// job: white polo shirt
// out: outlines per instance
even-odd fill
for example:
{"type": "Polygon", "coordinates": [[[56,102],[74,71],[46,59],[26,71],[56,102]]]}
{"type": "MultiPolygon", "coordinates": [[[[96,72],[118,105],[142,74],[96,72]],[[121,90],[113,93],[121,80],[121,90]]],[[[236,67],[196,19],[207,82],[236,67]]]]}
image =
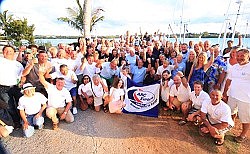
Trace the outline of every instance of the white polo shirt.
{"type": "Polygon", "coordinates": [[[228,78],[229,79],[231,80],[230,92],[229,95],[230,96],[244,102],[249,103],[250,103],[250,92],[249,88],[250,84],[250,63],[243,65],[236,64],[231,67],[231,71],[229,71],[228,78]]]}
{"type": "Polygon", "coordinates": [[[15,60],[9,60],[5,58],[0,57],[0,71],[1,69],[0,78],[0,85],[9,86],[17,85],[17,80],[19,80],[21,76],[22,72],[24,69],[21,63],[15,60]]]}
{"type": "Polygon", "coordinates": [[[25,95],[20,98],[19,100],[17,109],[22,110],[24,110],[26,114],[31,115],[36,114],[40,111],[41,107],[42,104],[46,104],[47,100],[47,98],[45,96],[38,92],[35,92],[34,96],[30,97],[25,96],[25,95]]]}
{"type": "Polygon", "coordinates": [[[211,101],[206,101],[202,104],[201,111],[202,113],[208,114],[209,120],[211,123],[212,124],[216,124],[224,122],[227,122],[229,125],[234,126],[234,123],[231,117],[231,110],[229,106],[225,103],[222,100],[219,104],[215,105],[212,105],[211,101]]]}
{"type": "Polygon", "coordinates": [[[175,95],[180,102],[185,102],[189,100],[189,94],[191,90],[189,86],[186,88],[184,87],[182,83],[181,84],[178,88],[178,91],[175,84],[171,86],[170,91],[170,95],[171,97],[175,97],[175,95]]]}
{"type": "Polygon", "coordinates": [[[53,107],[55,108],[64,107],[66,106],[66,102],[71,102],[72,100],[70,93],[66,88],[61,89],[63,90],[58,90],[55,85],[49,84],[48,82],[48,88],[46,90],[48,94],[48,107],[53,107]]]}
{"type": "Polygon", "coordinates": [[[192,101],[192,105],[195,109],[199,109],[197,110],[201,109],[202,104],[206,101],[210,101],[210,97],[209,96],[207,92],[206,94],[206,92],[202,90],[198,96],[195,94],[195,91],[192,91],[189,95],[190,98],[188,98],[192,101]]]}

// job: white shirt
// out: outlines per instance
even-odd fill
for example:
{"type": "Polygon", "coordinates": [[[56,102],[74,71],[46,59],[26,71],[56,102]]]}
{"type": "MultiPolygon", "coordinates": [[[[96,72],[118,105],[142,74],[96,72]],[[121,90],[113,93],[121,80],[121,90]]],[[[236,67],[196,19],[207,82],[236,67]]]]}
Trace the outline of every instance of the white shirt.
{"type": "MultiPolygon", "coordinates": [[[[78,95],[80,95],[84,97],[84,95],[82,93],[83,90],[86,85],[82,84],[81,84],[78,89],[78,95]]],[[[88,91],[90,90],[86,91],[86,93],[88,96],[92,96],[93,95],[92,91],[88,91]]]]}
{"type": "Polygon", "coordinates": [[[73,79],[77,81],[78,80],[76,75],[72,70],[68,70],[68,71],[67,75],[64,75],[60,72],[55,72],[51,74],[52,79],[59,78],[59,77],[63,77],[65,81],[65,85],[64,87],[68,90],[70,91],[71,89],[77,86],[75,82],[75,84],[73,83],[72,82],[72,76],[73,78],[73,79]]]}
{"type": "Polygon", "coordinates": [[[96,63],[94,62],[91,63],[93,64],[89,64],[87,61],[85,64],[85,67],[83,71],[83,75],[88,75],[92,80],[93,75],[100,72],[100,69],[96,67],[96,63]]]}
{"type": "Polygon", "coordinates": [[[202,113],[208,114],[209,120],[211,123],[212,124],[216,124],[224,122],[227,122],[229,125],[234,126],[234,123],[231,117],[231,110],[229,106],[225,103],[222,100],[219,104],[215,105],[212,105],[211,101],[206,101],[202,104],[201,111],[202,113]]]}
{"type": "Polygon", "coordinates": [[[229,79],[231,80],[230,92],[229,95],[230,96],[244,102],[249,103],[250,103],[250,92],[249,88],[250,82],[250,63],[243,65],[236,64],[231,67],[231,71],[229,71],[228,78],[229,79]]]}
{"type": "Polygon", "coordinates": [[[168,70],[171,74],[172,69],[173,71],[175,66],[173,65],[169,65],[165,68],[164,69],[163,65],[162,65],[158,67],[156,74],[158,75],[162,75],[163,71],[166,70],[168,70]]]}
{"type": "Polygon", "coordinates": [[[119,89],[112,87],[110,89],[110,93],[113,99],[112,100],[112,101],[116,101],[121,100],[121,95],[122,97],[125,93],[124,94],[124,89],[119,89]]]}
{"type": "Polygon", "coordinates": [[[178,88],[178,91],[175,84],[171,86],[170,91],[170,96],[172,97],[177,96],[177,99],[181,102],[185,102],[189,100],[189,95],[190,89],[189,85],[187,88],[184,87],[182,83],[181,84],[178,88]]]}
{"type": "Polygon", "coordinates": [[[58,90],[55,85],[49,84],[48,82],[48,88],[46,90],[48,94],[48,107],[53,107],[55,108],[64,107],[66,106],[66,102],[71,102],[72,100],[70,93],[66,88],[61,89],[63,90],[58,90]]]}
{"type": "Polygon", "coordinates": [[[68,68],[73,71],[74,71],[76,75],[81,75],[82,73],[82,71],[80,69],[81,63],[81,59],[78,59],[78,58],[74,60],[70,59],[68,61],[68,68]],[[76,67],[76,71],[75,69],[76,67]]]}
{"type": "MultiPolygon", "coordinates": [[[[161,89],[161,97],[163,101],[167,102],[169,100],[170,90],[171,86],[175,83],[174,82],[171,78],[169,82],[168,80],[168,86],[166,87],[162,86],[161,89]]],[[[161,86],[162,84],[162,79],[161,81],[161,86]]]]}
{"type": "Polygon", "coordinates": [[[0,57],[0,71],[1,69],[0,78],[0,85],[9,86],[17,85],[18,81],[19,80],[20,80],[22,72],[24,69],[21,63],[15,60],[9,60],[5,58],[0,57]]]}
{"type": "MultiPolygon", "coordinates": [[[[97,85],[95,85],[92,81],[88,83],[87,83],[82,90],[82,91],[86,93],[91,92],[94,97],[102,97],[104,95],[104,91],[101,83],[100,83],[97,85]],[[92,83],[92,88],[91,86],[92,83]]],[[[107,86],[106,80],[102,79],[102,80],[104,84],[105,85],[107,86]]]]}
{"type": "Polygon", "coordinates": [[[210,97],[209,96],[207,92],[206,94],[206,92],[202,90],[198,96],[195,94],[195,91],[192,91],[189,95],[191,102],[192,100],[192,105],[194,108],[199,110],[200,109],[201,109],[202,104],[206,101],[210,101],[210,97]]]}
{"type": "Polygon", "coordinates": [[[56,67],[55,68],[55,71],[60,71],[60,65],[64,64],[68,66],[69,66],[69,64],[68,60],[63,58],[64,59],[54,58],[52,59],[51,60],[52,66],[56,67]]]}
{"type": "Polygon", "coordinates": [[[31,115],[36,114],[40,111],[41,107],[41,105],[46,104],[47,100],[47,98],[45,96],[38,92],[35,92],[34,96],[30,97],[25,96],[25,95],[20,98],[19,101],[17,109],[22,110],[24,110],[27,115],[31,115]]]}

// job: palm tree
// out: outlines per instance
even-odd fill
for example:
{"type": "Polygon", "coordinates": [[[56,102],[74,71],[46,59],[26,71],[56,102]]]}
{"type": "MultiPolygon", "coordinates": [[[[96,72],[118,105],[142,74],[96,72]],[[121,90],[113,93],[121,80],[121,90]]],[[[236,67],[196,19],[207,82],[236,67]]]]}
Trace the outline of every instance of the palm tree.
{"type": "Polygon", "coordinates": [[[92,11],[92,13],[91,11],[91,0],[84,0],[84,3],[83,8],[81,4],[80,5],[80,0],[76,0],[77,6],[77,8],[69,8],[71,7],[66,8],[67,11],[69,16],[67,17],[62,17],[58,18],[59,21],[66,22],[72,27],[80,31],[81,34],[85,37],[89,37],[90,35],[90,31],[92,31],[94,26],[100,21],[102,21],[104,20],[104,16],[101,15],[102,12],[104,12],[104,10],[100,8],[97,8],[92,11]],[[89,16],[87,12],[91,12],[91,15],[91,17],[89,18],[85,16],[87,15],[89,16]],[[87,20],[84,20],[85,19],[87,20]],[[90,19],[91,18],[91,20],[90,19]]]}

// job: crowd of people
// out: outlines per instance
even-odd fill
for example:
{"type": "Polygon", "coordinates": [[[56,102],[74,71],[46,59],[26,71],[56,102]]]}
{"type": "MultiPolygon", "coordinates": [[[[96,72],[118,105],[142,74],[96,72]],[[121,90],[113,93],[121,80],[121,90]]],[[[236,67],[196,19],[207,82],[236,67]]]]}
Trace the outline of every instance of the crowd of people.
{"type": "Polygon", "coordinates": [[[215,138],[215,145],[223,145],[225,133],[231,129],[238,114],[242,125],[242,133],[234,139],[239,143],[245,141],[250,125],[250,94],[247,88],[250,83],[249,49],[240,49],[241,43],[241,36],[239,36],[239,45],[233,46],[233,41],[228,41],[228,47],[222,50],[219,44],[212,45],[209,40],[201,42],[178,43],[177,36],[175,42],[168,41],[164,36],[156,33],[150,37],[147,33],[143,36],[133,35],[128,34],[121,36],[119,41],[98,38],[92,39],[79,38],[77,44],[60,44],[56,47],[51,47],[47,50],[42,46],[31,45],[19,47],[18,52],[11,46],[4,46],[3,51],[3,58],[0,58],[0,128],[0,136],[4,137],[9,135],[14,129],[22,126],[25,138],[33,135],[36,129],[42,129],[44,125],[44,116],[48,117],[52,122],[54,130],[58,129],[60,119],[72,123],[80,108],[83,111],[89,108],[98,112],[101,111],[120,114],[125,106],[124,100],[127,88],[127,79],[132,80],[135,84],[143,86],[154,84],[160,84],[160,106],[165,110],[181,111],[182,115],[179,125],[184,125],[190,121],[199,127],[199,133],[203,135],[208,133],[215,138]],[[15,52],[19,53],[15,57],[15,52]]]}

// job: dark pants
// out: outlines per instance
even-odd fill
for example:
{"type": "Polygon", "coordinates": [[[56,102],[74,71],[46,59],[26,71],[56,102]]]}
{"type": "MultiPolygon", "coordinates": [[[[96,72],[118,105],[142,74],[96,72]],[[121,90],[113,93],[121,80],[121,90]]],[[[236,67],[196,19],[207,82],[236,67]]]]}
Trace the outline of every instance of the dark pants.
{"type": "Polygon", "coordinates": [[[17,108],[19,99],[22,95],[19,88],[17,86],[13,86],[9,87],[0,85],[0,99],[6,103],[7,103],[7,110],[11,116],[13,121],[16,125],[20,125],[20,115],[17,108]]]}

